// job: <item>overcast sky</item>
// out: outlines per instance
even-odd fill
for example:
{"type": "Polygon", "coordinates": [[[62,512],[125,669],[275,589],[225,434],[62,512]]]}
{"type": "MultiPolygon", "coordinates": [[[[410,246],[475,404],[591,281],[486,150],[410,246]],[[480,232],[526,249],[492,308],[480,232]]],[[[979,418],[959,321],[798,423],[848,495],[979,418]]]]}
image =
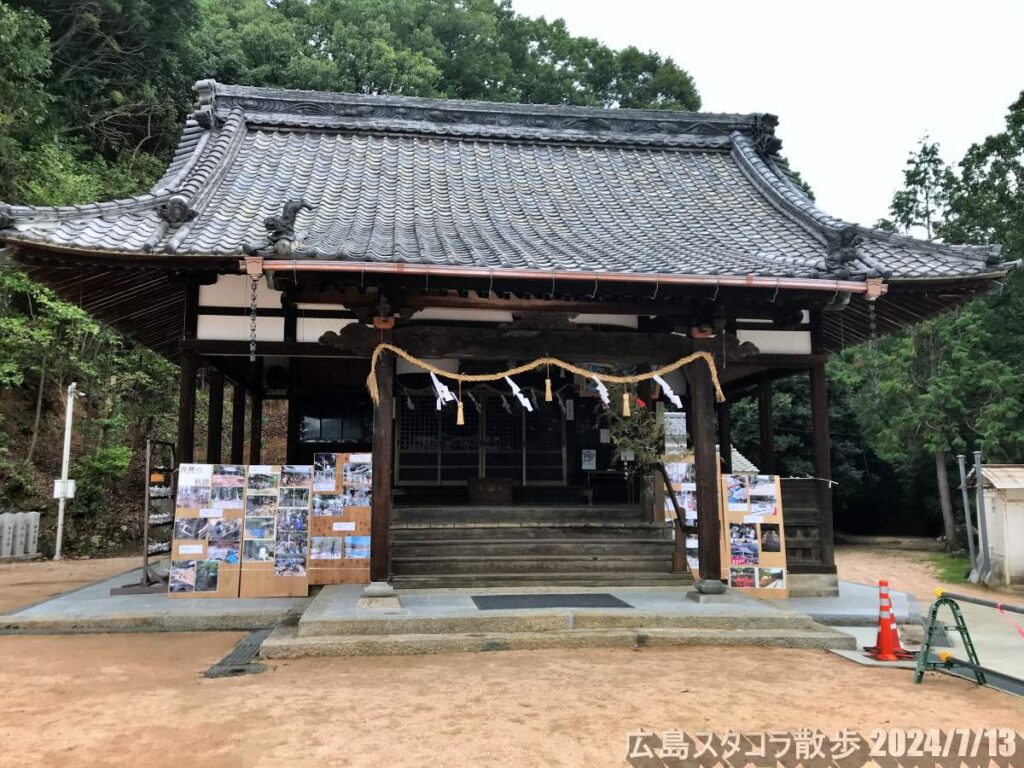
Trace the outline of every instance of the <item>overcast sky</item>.
{"type": "Polygon", "coordinates": [[[631,44],[670,56],[696,79],[705,111],[777,113],[781,120],[776,134],[783,140],[783,154],[813,187],[819,205],[834,216],[869,225],[887,214],[889,200],[902,181],[901,171],[908,153],[926,132],[940,144],[946,162],[958,161],[970,144],[1002,129],[1006,110],[1024,86],[1024,0],[868,0],[766,1],[690,2],[666,0],[512,0],[515,10],[528,16],[563,17],[573,34],[595,37],[617,49],[631,44]]]}

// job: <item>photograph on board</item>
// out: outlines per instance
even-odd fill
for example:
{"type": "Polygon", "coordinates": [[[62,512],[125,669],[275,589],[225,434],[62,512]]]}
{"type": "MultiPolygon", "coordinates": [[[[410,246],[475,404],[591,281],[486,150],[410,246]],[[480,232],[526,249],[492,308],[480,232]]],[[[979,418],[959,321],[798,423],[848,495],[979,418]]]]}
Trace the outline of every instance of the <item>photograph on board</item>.
{"type": "Polygon", "coordinates": [[[217,590],[220,563],[215,560],[204,560],[197,562],[194,592],[216,592],[217,590]]]}
{"type": "Polygon", "coordinates": [[[247,561],[268,562],[274,560],[275,550],[275,542],[272,540],[247,540],[243,542],[243,559],[247,561]]]}
{"type": "Polygon", "coordinates": [[[762,552],[771,553],[776,553],[781,552],[781,537],[779,524],[766,524],[762,523],[760,526],[760,539],[762,552]]]}
{"type": "Polygon", "coordinates": [[[223,519],[210,521],[208,533],[208,538],[212,541],[233,541],[237,542],[240,538],[241,524],[241,519],[223,519]]]}
{"type": "Polygon", "coordinates": [[[757,565],[759,561],[758,556],[758,548],[756,543],[747,543],[735,544],[730,544],[730,561],[731,565],[757,565]]]}
{"type": "Polygon", "coordinates": [[[275,517],[247,517],[245,520],[245,538],[250,539],[265,539],[274,538],[275,530],[275,517]]]}
{"type": "Polygon", "coordinates": [[[315,453],[314,457],[312,479],[312,486],[314,491],[333,491],[337,489],[337,474],[336,465],[337,461],[336,454],[330,453],[315,453]]]}
{"type": "Polygon", "coordinates": [[[312,537],[310,547],[310,559],[317,560],[328,560],[341,559],[344,552],[344,545],[342,537],[312,537]]]}
{"type": "Polygon", "coordinates": [[[777,501],[775,496],[751,496],[751,504],[750,515],[760,518],[767,518],[776,516],[778,513],[777,501]]]}
{"type": "Polygon", "coordinates": [[[344,507],[369,507],[371,503],[371,492],[369,487],[346,487],[342,495],[342,503],[344,507]]]}
{"type": "Polygon", "coordinates": [[[309,465],[283,465],[281,473],[281,486],[288,488],[308,488],[311,482],[312,472],[312,467],[309,465]]]}
{"type": "Polygon", "coordinates": [[[230,486],[214,486],[211,490],[211,504],[214,509],[241,509],[243,505],[243,500],[244,490],[242,487],[230,486]]]}
{"type": "Polygon", "coordinates": [[[173,593],[193,592],[195,587],[196,577],[196,561],[186,560],[188,561],[172,561],[169,573],[169,591],[173,593]]]}
{"type": "Polygon", "coordinates": [[[729,586],[736,588],[755,588],[756,584],[754,567],[729,567],[729,586]]]}
{"type": "Polygon", "coordinates": [[[746,512],[748,509],[749,492],[748,479],[747,475],[739,475],[732,474],[724,476],[723,481],[728,511],[733,512],[746,512]]]}
{"type": "Polygon", "coordinates": [[[278,532],[306,532],[308,529],[308,514],[306,508],[285,509],[283,508],[279,510],[277,517],[277,526],[278,532]]]}
{"type": "Polygon", "coordinates": [[[173,529],[173,538],[184,540],[203,540],[207,538],[209,522],[208,518],[197,517],[192,518],[179,518],[175,521],[173,529]]]}
{"type": "Polygon", "coordinates": [[[275,575],[279,576],[296,577],[306,576],[306,562],[304,557],[277,557],[274,559],[275,569],[275,575]]]}
{"type": "Polygon", "coordinates": [[[207,552],[207,559],[223,562],[230,565],[234,565],[240,562],[239,544],[237,540],[211,540],[208,545],[207,552]]]}
{"type": "Polygon", "coordinates": [[[277,557],[288,556],[305,556],[307,553],[307,537],[305,533],[295,532],[285,532],[278,534],[276,541],[276,551],[275,553],[277,557]]]}
{"type": "Polygon", "coordinates": [[[777,567],[762,567],[758,569],[758,586],[763,589],[785,589],[784,569],[777,567]]]}
{"type": "Polygon", "coordinates": [[[177,492],[176,505],[177,508],[197,509],[210,506],[210,488],[206,486],[191,486],[179,485],[177,492]]]}
{"type": "Polygon", "coordinates": [[[315,516],[342,516],[344,513],[344,504],[341,494],[330,493],[328,494],[314,494],[312,498],[312,514],[315,516]]]}
{"type": "Polygon", "coordinates": [[[370,551],[371,537],[367,536],[355,536],[353,537],[346,537],[344,541],[345,549],[344,555],[345,559],[370,559],[370,551]]]}
{"type": "Polygon", "coordinates": [[[729,528],[730,543],[735,544],[752,543],[756,544],[758,540],[756,525],[750,524],[742,524],[730,523],[729,528]]]}
{"type": "Polygon", "coordinates": [[[245,465],[236,465],[214,464],[211,483],[214,488],[221,487],[226,487],[245,488],[245,465]]]}
{"type": "Polygon", "coordinates": [[[278,492],[278,506],[282,508],[287,507],[300,507],[304,508],[308,506],[309,498],[309,490],[305,488],[291,487],[286,488],[281,488],[278,492]]]}
{"type": "Polygon", "coordinates": [[[372,464],[367,461],[357,462],[350,460],[344,463],[343,474],[344,484],[348,486],[370,486],[372,482],[372,464]]]}
{"type": "Polygon", "coordinates": [[[245,504],[246,516],[272,515],[276,513],[278,502],[276,493],[268,494],[256,494],[252,492],[246,495],[245,504]]]}
{"type": "Polygon", "coordinates": [[[279,474],[275,473],[272,466],[266,465],[254,465],[249,468],[247,487],[250,491],[271,491],[276,490],[280,480],[279,474]]]}

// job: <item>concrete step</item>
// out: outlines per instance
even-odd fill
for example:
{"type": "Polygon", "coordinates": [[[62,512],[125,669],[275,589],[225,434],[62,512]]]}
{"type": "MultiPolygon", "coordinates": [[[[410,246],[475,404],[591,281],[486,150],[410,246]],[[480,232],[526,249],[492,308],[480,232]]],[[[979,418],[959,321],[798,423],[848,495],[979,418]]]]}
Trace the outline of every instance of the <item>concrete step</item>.
{"type": "Polygon", "coordinates": [[[418,541],[393,540],[391,550],[393,559],[469,557],[524,556],[596,557],[613,555],[628,556],[671,557],[674,547],[673,541],[614,537],[566,538],[545,539],[533,538],[496,537],[487,539],[478,538],[464,539],[459,538],[418,541]]]}
{"type": "Polygon", "coordinates": [[[461,556],[436,556],[392,557],[393,576],[452,574],[495,573],[511,574],[532,573],[645,571],[666,572],[671,569],[671,549],[662,554],[594,555],[537,555],[533,554],[488,556],[477,554],[461,556]]]}
{"type": "Polygon", "coordinates": [[[561,538],[574,539],[587,538],[604,539],[621,537],[634,540],[643,539],[655,541],[672,540],[672,529],[666,525],[651,523],[616,523],[533,522],[529,523],[506,523],[499,525],[491,523],[462,524],[440,523],[394,523],[391,528],[393,543],[401,543],[436,540],[503,539],[507,538],[552,540],[561,538]]]}
{"type": "MultiPolygon", "coordinates": [[[[384,614],[370,618],[332,615],[309,611],[298,623],[298,636],[413,635],[460,633],[514,633],[574,630],[713,629],[725,631],[758,629],[821,630],[822,626],[805,615],[782,611],[760,614],[745,612],[688,613],[682,614],[640,612],[630,608],[617,609],[550,609],[489,611],[465,615],[417,616],[384,614]]],[[[619,595],[628,601],[628,593],[619,595]]]]}
{"type": "Polygon", "coordinates": [[[395,507],[393,511],[393,522],[397,524],[406,523],[420,523],[553,522],[628,522],[641,523],[650,521],[639,505],[550,505],[516,505],[512,506],[422,506],[395,507]]]}
{"type": "Polygon", "coordinates": [[[396,655],[560,648],[617,647],[627,648],[671,646],[725,645],[817,649],[855,649],[855,638],[823,627],[819,629],[745,629],[671,628],[576,629],[530,632],[493,632],[327,636],[300,636],[295,628],[278,627],[263,644],[259,653],[262,659],[290,659],[306,657],[396,655]]]}
{"type": "Polygon", "coordinates": [[[451,575],[416,575],[394,576],[392,582],[394,587],[403,591],[463,588],[468,589],[483,589],[497,587],[576,586],[584,587],[643,586],[685,586],[693,583],[690,574],[672,574],[666,569],[657,571],[648,571],[533,573],[502,573],[486,572],[451,575]]]}

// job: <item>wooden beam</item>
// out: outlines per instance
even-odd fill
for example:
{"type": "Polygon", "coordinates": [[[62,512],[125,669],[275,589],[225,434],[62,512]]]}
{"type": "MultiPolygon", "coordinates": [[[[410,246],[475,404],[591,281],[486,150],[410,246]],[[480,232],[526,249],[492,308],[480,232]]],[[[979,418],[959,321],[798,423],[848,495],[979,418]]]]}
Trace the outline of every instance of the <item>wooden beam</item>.
{"type": "Polygon", "coordinates": [[[812,368],[810,372],[810,398],[813,460],[817,486],[818,507],[820,516],[820,533],[822,566],[834,566],[834,534],[831,484],[827,481],[831,479],[830,439],[826,373],[824,364],[812,368]]]}
{"type": "Polygon", "coordinates": [[[232,414],[231,437],[231,452],[230,459],[233,464],[244,464],[244,431],[246,412],[246,390],[242,384],[235,383],[232,388],[232,414]]]}
{"type": "Polygon", "coordinates": [[[209,401],[208,406],[208,421],[206,459],[206,463],[221,463],[222,458],[224,386],[224,375],[212,368],[207,368],[207,375],[209,401]]]}
{"type": "Polygon", "coordinates": [[[718,471],[715,447],[716,437],[714,392],[708,368],[704,364],[686,367],[685,374],[689,385],[692,422],[696,477],[696,495],[698,519],[698,541],[699,573],[701,581],[721,581],[721,567],[718,471]]]}
{"type": "Polygon", "coordinates": [[[376,369],[380,401],[374,410],[372,445],[371,537],[371,553],[370,574],[371,582],[387,582],[391,576],[390,530],[392,473],[393,467],[393,386],[395,362],[391,353],[386,353],[379,358],[376,369]]]}
{"type": "Polygon", "coordinates": [[[195,424],[195,387],[198,362],[196,356],[191,353],[183,353],[181,359],[179,393],[177,458],[178,464],[194,462],[195,424]]]}
{"type": "Polygon", "coordinates": [[[760,458],[762,471],[767,474],[777,474],[776,460],[772,381],[762,379],[757,388],[759,429],[760,437],[760,458]]]}

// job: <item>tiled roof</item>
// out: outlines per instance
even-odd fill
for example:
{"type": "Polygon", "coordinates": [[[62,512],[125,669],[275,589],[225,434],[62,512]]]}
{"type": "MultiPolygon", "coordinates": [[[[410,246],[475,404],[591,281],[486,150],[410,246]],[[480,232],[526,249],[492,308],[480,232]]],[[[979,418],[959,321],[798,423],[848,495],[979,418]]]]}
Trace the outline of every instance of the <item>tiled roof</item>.
{"type": "Polygon", "coordinates": [[[376,263],[405,263],[484,268],[859,279],[955,277],[999,273],[999,247],[944,246],[886,234],[840,221],[819,211],[778,166],[773,116],[553,107],[285,91],[228,86],[205,81],[198,84],[199,108],[189,120],[170,166],[149,194],[128,200],[63,208],[0,207],[0,236],[10,244],[31,244],[91,252],[223,256],[266,244],[265,218],[280,214],[286,201],[300,198],[312,207],[298,214],[293,257],[376,263]]]}

